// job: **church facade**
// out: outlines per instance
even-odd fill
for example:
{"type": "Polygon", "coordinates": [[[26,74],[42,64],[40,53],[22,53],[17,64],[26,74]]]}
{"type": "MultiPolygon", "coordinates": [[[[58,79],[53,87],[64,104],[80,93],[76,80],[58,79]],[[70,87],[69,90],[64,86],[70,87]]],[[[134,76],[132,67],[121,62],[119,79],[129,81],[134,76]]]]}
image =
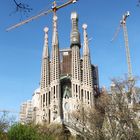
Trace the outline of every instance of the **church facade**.
{"type": "Polygon", "coordinates": [[[40,117],[35,117],[39,119],[34,121],[42,123],[44,122],[51,123],[55,122],[62,123],[65,121],[68,122],[70,121],[70,113],[78,109],[81,103],[87,106],[93,107],[94,103],[94,97],[98,94],[99,86],[98,73],[98,69],[96,65],[91,64],[90,52],[88,42],[87,29],[87,25],[83,23],[83,36],[84,40],[83,47],[83,52],[81,56],[80,52],[81,46],[80,38],[80,34],[78,28],[78,16],[76,12],[73,12],[71,15],[72,28],[70,38],[70,47],[65,49],[59,49],[59,44],[57,28],[57,21],[58,17],[54,13],[53,20],[52,46],[51,55],[50,55],[48,47],[48,33],[49,29],[45,26],[44,31],[45,32],[44,45],[42,58],[41,79],[40,84],[40,88],[39,107],[35,110],[40,117]]]}

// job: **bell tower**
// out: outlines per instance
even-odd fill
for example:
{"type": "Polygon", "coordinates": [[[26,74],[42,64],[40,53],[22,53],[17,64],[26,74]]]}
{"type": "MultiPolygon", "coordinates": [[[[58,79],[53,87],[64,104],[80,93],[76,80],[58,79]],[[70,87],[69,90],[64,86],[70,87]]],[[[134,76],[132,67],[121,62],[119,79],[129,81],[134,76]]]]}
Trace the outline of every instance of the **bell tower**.
{"type": "Polygon", "coordinates": [[[52,45],[52,50],[51,67],[51,86],[50,84],[51,88],[51,106],[50,104],[51,110],[51,122],[56,121],[60,122],[61,120],[61,94],[60,89],[61,91],[60,86],[61,88],[60,83],[60,64],[59,47],[58,35],[57,28],[57,23],[58,17],[57,17],[55,12],[54,11],[53,20],[53,28],[52,45]]]}
{"type": "Polygon", "coordinates": [[[71,69],[71,76],[72,74],[71,78],[72,90],[71,88],[72,92],[72,96],[74,105],[73,108],[75,108],[77,103],[80,99],[81,97],[80,92],[81,94],[81,71],[80,54],[80,49],[81,45],[80,40],[80,35],[78,29],[78,14],[75,12],[74,11],[71,15],[72,24],[71,39],[71,46],[72,58],[71,62],[72,60],[71,66],[72,64],[71,69]]]}
{"type": "Polygon", "coordinates": [[[83,78],[82,84],[83,98],[83,102],[88,105],[88,104],[92,105],[93,103],[93,86],[92,71],[91,62],[90,58],[90,54],[88,42],[87,28],[87,24],[83,24],[83,36],[84,40],[83,51],[83,75],[81,76],[83,76],[82,80],[83,78]]]}

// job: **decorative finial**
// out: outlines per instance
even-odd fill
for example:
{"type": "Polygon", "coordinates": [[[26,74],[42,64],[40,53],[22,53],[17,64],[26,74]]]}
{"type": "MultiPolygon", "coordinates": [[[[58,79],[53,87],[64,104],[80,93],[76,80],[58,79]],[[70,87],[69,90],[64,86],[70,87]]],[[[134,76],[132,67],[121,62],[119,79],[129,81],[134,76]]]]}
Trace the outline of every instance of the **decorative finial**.
{"type": "Polygon", "coordinates": [[[71,19],[78,19],[78,14],[76,12],[72,12],[71,15],[71,19]]]}
{"type": "Polygon", "coordinates": [[[53,31],[52,44],[54,45],[58,44],[58,39],[57,26],[57,22],[58,18],[56,14],[54,14],[53,17],[53,31]]]}
{"type": "Polygon", "coordinates": [[[44,30],[45,33],[48,33],[49,29],[48,27],[45,27],[44,30]]]}
{"type": "Polygon", "coordinates": [[[75,45],[78,45],[80,49],[81,45],[80,40],[80,36],[78,28],[78,14],[76,12],[72,12],[71,15],[72,26],[71,37],[71,47],[75,45]]]}
{"type": "Polygon", "coordinates": [[[83,24],[82,29],[83,27],[83,31],[84,41],[83,54],[84,55],[89,55],[89,52],[88,41],[87,28],[87,24],[83,24]]]}
{"type": "Polygon", "coordinates": [[[85,31],[87,28],[87,24],[83,24],[83,26],[82,26],[85,31]]]}
{"type": "Polygon", "coordinates": [[[48,42],[48,34],[49,28],[47,27],[44,28],[45,36],[45,40],[47,44],[48,42]]]}
{"type": "Polygon", "coordinates": [[[46,27],[44,29],[45,34],[44,41],[44,47],[43,54],[43,58],[45,58],[49,56],[48,47],[48,33],[49,29],[50,28],[46,27]]]}

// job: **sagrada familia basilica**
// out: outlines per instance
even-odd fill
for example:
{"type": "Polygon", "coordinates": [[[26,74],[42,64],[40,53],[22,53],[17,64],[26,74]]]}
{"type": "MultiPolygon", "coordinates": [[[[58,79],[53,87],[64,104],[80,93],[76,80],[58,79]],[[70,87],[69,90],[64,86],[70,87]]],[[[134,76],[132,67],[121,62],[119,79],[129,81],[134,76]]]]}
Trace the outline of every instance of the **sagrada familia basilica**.
{"type": "Polygon", "coordinates": [[[58,123],[71,122],[71,113],[77,110],[81,104],[92,107],[94,104],[94,100],[95,96],[97,96],[99,88],[98,67],[92,64],[91,63],[91,59],[89,47],[88,41],[89,43],[87,32],[87,25],[83,23],[82,29],[83,27],[83,45],[81,45],[80,39],[80,35],[78,27],[78,14],[72,11],[71,16],[72,27],[70,37],[70,43],[69,48],[60,49],[58,37],[57,24],[58,18],[56,14],[54,14],[53,19],[52,45],[51,55],[50,57],[48,42],[48,33],[49,29],[46,27],[44,28],[45,36],[44,41],[44,45],[42,59],[41,76],[40,85],[39,89],[36,90],[33,96],[33,104],[37,104],[33,106],[33,116],[35,123],[41,123],[46,122],[47,124],[56,122],[58,123]],[[80,48],[83,47],[83,53],[81,54],[80,48]]]}

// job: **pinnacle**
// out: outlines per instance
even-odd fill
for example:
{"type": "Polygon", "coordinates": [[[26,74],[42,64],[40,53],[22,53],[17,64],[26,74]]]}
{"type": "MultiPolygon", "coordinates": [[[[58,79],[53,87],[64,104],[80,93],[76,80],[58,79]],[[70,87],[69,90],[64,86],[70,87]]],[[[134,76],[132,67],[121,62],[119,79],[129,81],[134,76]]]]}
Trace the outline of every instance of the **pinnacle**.
{"type": "Polygon", "coordinates": [[[84,30],[87,29],[87,24],[83,24],[83,26],[82,26],[84,30]]]}
{"type": "Polygon", "coordinates": [[[76,12],[72,12],[71,15],[71,19],[78,19],[78,14],[76,12]]]}
{"type": "Polygon", "coordinates": [[[45,33],[48,33],[49,29],[48,27],[45,27],[44,30],[45,33]]]}

